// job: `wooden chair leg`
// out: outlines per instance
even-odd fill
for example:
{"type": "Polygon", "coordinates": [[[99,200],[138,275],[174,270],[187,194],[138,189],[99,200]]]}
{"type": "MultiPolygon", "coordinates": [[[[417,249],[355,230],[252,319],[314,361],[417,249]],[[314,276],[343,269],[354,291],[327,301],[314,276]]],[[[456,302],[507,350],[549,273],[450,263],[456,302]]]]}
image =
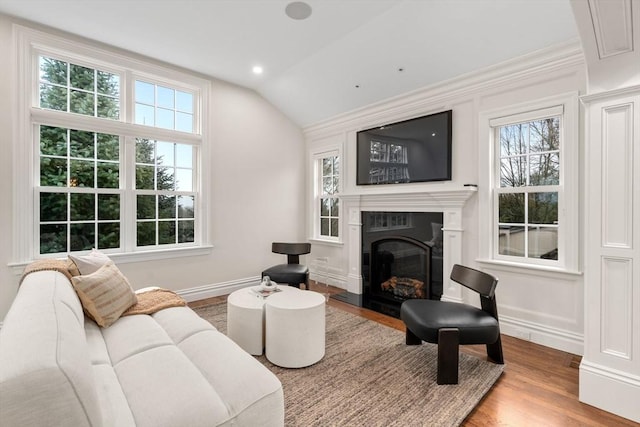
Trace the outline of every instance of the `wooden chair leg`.
{"type": "Polygon", "coordinates": [[[459,345],[459,336],[457,328],[441,328],[438,333],[438,349],[437,384],[458,384],[459,345]]]}
{"type": "Polygon", "coordinates": [[[492,359],[495,362],[499,364],[504,364],[503,354],[501,341],[501,337],[499,336],[497,341],[492,344],[487,344],[486,346],[488,357],[492,359]]]}
{"type": "Polygon", "coordinates": [[[422,344],[422,340],[414,334],[407,328],[406,329],[406,337],[405,339],[406,345],[420,345],[422,344]]]}

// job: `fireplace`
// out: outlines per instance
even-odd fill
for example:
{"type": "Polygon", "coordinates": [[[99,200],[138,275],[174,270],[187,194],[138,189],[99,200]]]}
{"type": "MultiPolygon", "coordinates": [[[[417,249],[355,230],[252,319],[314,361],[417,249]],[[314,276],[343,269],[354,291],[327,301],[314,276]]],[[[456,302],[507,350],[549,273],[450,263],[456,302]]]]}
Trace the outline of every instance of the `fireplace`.
{"type": "Polygon", "coordinates": [[[402,302],[407,299],[417,298],[430,299],[439,299],[442,294],[442,213],[412,212],[362,212],[362,273],[363,283],[362,306],[399,318],[399,309],[402,302]]]}

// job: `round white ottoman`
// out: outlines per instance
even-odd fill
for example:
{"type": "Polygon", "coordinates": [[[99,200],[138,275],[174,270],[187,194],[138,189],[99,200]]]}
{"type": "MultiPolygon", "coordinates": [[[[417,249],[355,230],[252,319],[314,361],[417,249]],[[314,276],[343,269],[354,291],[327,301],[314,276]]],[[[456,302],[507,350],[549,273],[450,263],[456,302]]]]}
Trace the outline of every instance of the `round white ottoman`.
{"type": "Polygon", "coordinates": [[[311,365],[321,360],[325,353],[325,296],[319,293],[307,290],[298,292],[278,293],[267,298],[265,306],[265,353],[268,360],[275,365],[288,368],[298,368],[311,365]]]}
{"type": "Polygon", "coordinates": [[[250,354],[255,355],[262,355],[264,347],[264,305],[268,298],[271,298],[277,295],[292,292],[301,292],[298,288],[286,286],[277,287],[282,291],[264,298],[255,293],[251,288],[245,288],[234,291],[227,297],[227,336],[235,342],[242,348],[250,354]]]}

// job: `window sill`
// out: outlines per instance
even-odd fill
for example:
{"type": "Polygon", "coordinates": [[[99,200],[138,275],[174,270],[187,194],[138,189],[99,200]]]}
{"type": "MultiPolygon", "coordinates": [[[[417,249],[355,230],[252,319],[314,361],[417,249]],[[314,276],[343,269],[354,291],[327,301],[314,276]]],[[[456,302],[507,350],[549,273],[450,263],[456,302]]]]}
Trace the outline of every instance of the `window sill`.
{"type": "MultiPolygon", "coordinates": [[[[212,252],[213,245],[203,245],[200,246],[154,250],[140,251],[128,253],[106,253],[116,264],[121,264],[159,260],[208,255],[212,252]]],[[[21,275],[25,267],[33,261],[20,262],[10,263],[8,265],[13,271],[14,275],[21,275]]]]}
{"type": "Polygon", "coordinates": [[[537,276],[567,280],[577,280],[583,275],[583,271],[565,269],[565,268],[519,263],[489,259],[475,259],[476,262],[496,270],[522,274],[534,274],[537,276]]]}
{"type": "Polygon", "coordinates": [[[328,240],[316,238],[312,238],[308,239],[311,243],[330,246],[338,247],[342,247],[344,244],[342,241],[328,240]]]}

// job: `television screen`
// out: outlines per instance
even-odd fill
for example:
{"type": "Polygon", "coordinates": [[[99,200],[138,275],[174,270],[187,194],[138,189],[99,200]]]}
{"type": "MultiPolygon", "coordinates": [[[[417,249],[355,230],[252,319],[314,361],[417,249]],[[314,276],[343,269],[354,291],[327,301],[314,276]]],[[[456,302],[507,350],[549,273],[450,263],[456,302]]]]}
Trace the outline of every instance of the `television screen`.
{"type": "Polygon", "coordinates": [[[442,112],[357,132],[357,185],[389,184],[451,180],[452,120],[452,110],[442,112]]]}

